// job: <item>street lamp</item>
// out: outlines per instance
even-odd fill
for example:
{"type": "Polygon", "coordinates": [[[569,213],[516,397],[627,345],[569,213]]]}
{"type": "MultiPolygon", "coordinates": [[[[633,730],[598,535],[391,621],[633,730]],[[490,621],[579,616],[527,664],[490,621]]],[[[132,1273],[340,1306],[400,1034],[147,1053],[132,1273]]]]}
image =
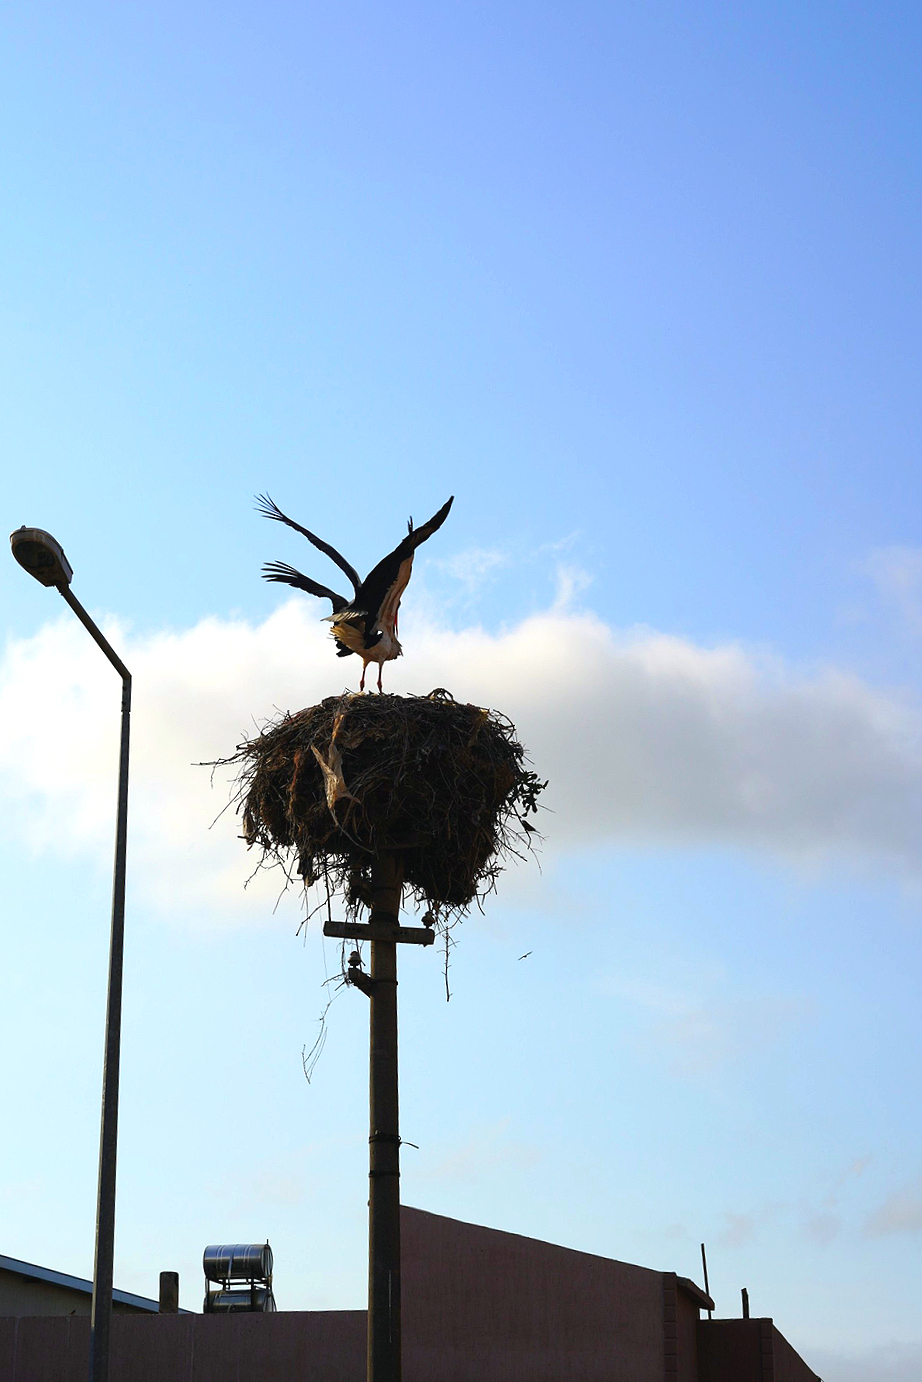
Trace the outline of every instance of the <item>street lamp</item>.
{"type": "Polygon", "coordinates": [[[108,1382],[112,1303],[121,1010],[125,891],[131,674],[70,589],[73,571],[59,543],[45,531],[23,527],[11,534],[12,554],[21,566],[45,587],[55,587],[122,677],[121,724],[116,834],[101,1119],[96,1234],[91,1315],[89,1382],[108,1382]]]}

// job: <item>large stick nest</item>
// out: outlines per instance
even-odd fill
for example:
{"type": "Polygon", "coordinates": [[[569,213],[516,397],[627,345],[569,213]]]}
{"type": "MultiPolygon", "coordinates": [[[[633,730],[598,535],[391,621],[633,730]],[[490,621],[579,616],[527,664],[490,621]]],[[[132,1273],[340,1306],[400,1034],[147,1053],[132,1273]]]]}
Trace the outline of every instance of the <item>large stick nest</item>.
{"type": "Polygon", "coordinates": [[[324,877],[331,887],[342,890],[353,912],[370,900],[371,863],[376,851],[397,850],[403,855],[405,883],[417,902],[426,905],[440,921],[461,913],[492,890],[506,860],[527,848],[535,829],[527,820],[544,785],[530,769],[513,724],[498,712],[454,701],[446,691],[438,690],[425,697],[386,695],[342,695],[274,721],[225,761],[239,765],[238,799],[246,842],[263,850],[263,860],[296,869],[308,884],[324,877]]]}

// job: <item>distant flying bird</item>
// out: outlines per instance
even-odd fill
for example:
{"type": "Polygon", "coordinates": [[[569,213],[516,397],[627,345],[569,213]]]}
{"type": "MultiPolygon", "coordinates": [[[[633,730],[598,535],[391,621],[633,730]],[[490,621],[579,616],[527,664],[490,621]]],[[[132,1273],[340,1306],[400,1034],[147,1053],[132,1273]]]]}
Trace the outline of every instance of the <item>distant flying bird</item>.
{"type": "Polygon", "coordinates": [[[334,548],[284,514],[267,494],[257,496],[257,509],[265,517],[284,523],[300,533],[335,562],[350,580],[355,593],[351,601],[282,562],[268,562],[262,567],[265,579],[287,584],[331,601],[333,612],[327,619],[331,622],[338,656],[359,655],[364,663],[359,691],[363,690],[368,663],[378,663],[378,691],[382,690],[381,676],[383,663],[402,655],[402,647],[397,638],[397,617],[401,598],[410,578],[415,550],[441,527],[451,508],[453,495],[425,525],[415,529],[410,519],[408,534],[395,549],[379,562],[363,582],[348,561],[334,548]]]}

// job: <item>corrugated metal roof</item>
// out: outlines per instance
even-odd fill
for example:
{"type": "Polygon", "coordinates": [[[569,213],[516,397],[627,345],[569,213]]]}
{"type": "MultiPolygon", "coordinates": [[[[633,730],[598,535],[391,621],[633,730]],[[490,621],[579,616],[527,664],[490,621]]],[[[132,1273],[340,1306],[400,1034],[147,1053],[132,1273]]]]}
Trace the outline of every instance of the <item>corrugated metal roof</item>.
{"type": "MultiPolygon", "coordinates": [[[[8,1271],[27,1279],[43,1282],[87,1294],[92,1294],[92,1281],[77,1277],[6,1256],[0,1254],[0,1271],[8,1271]]],[[[117,1289],[113,1289],[113,1300],[123,1305],[127,1305],[139,1310],[155,1313],[159,1313],[159,1301],[147,1298],[117,1289]]],[[[180,1310],[179,1313],[195,1313],[187,1310],[180,1310]]]]}

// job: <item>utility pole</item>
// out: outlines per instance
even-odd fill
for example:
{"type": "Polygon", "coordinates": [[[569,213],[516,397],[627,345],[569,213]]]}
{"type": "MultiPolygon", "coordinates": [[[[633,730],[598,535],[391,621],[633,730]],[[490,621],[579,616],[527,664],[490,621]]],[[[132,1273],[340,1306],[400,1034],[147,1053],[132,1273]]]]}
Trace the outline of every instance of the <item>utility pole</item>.
{"type": "Polygon", "coordinates": [[[372,863],[372,905],[369,923],[325,923],[325,935],[371,941],[371,973],[362,970],[357,952],[351,958],[346,979],[370,998],[369,1129],[369,1242],[367,1382],[401,1382],[401,1303],[397,979],[397,947],[398,943],[433,944],[435,931],[427,927],[401,927],[399,921],[404,867],[401,853],[381,851],[372,863]]]}
{"type": "MultiPolygon", "coordinates": [[[[393,937],[371,940],[369,1143],[369,1225],[368,1382],[401,1382],[401,1310],[398,1061],[397,994],[397,943],[393,937]]],[[[403,878],[403,858],[392,853],[379,856],[372,868],[372,924],[397,931],[403,878]]]]}

